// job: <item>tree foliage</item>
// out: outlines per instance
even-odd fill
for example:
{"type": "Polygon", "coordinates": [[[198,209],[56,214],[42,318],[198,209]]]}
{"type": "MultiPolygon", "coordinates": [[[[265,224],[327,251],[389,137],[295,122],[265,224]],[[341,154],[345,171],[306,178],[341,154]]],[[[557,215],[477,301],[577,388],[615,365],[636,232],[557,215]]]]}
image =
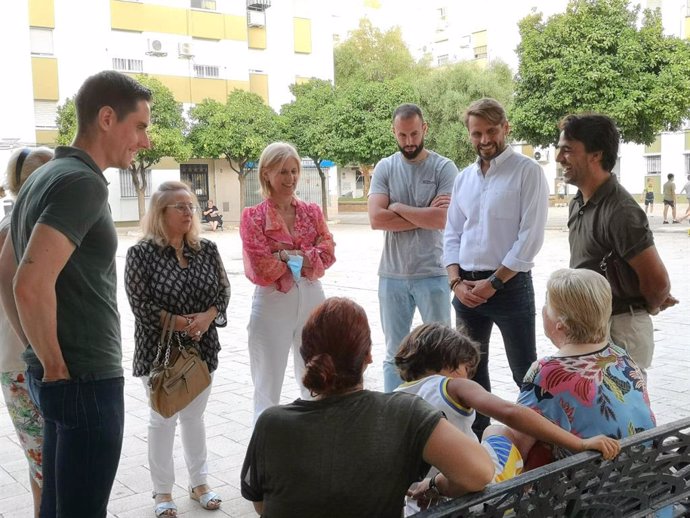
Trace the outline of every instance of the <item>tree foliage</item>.
{"type": "Polygon", "coordinates": [[[335,82],[337,86],[347,86],[353,83],[373,81],[377,82],[398,79],[411,79],[425,72],[427,68],[423,63],[416,63],[405,44],[400,29],[396,27],[385,32],[373,26],[369,19],[361,19],[358,28],[351,32],[349,38],[334,49],[335,82]]]}
{"type": "Polygon", "coordinates": [[[365,196],[368,192],[368,183],[371,170],[377,161],[398,150],[392,131],[392,113],[398,105],[405,102],[419,102],[410,82],[399,80],[382,82],[357,82],[346,88],[338,88],[334,113],[331,119],[328,133],[334,136],[332,158],[341,165],[356,164],[363,173],[365,181],[365,196]]]}
{"type": "Polygon", "coordinates": [[[300,154],[312,159],[318,171],[321,180],[322,208],[325,218],[328,219],[328,181],[322,168],[323,161],[331,157],[331,152],[334,142],[334,138],[329,127],[329,121],[333,114],[335,103],[335,90],[331,82],[315,78],[305,83],[291,85],[290,89],[295,98],[293,102],[283,105],[281,112],[281,116],[285,138],[296,146],[300,154]]]}
{"type": "Polygon", "coordinates": [[[512,72],[507,65],[499,61],[494,61],[486,69],[470,62],[462,62],[449,67],[436,70],[416,83],[420,104],[429,127],[425,146],[453,160],[460,168],[476,159],[476,152],[470,143],[462,114],[470,103],[482,97],[493,97],[503,104],[507,111],[511,109],[513,87],[512,72]]]}
{"type": "Polygon", "coordinates": [[[257,161],[264,147],[279,137],[279,127],[276,114],[263,100],[259,95],[241,90],[235,90],[229,94],[225,104],[208,98],[192,108],[189,115],[192,122],[189,138],[193,148],[195,156],[207,158],[225,158],[233,171],[237,173],[240,186],[240,207],[244,209],[245,203],[244,187],[246,176],[250,171],[247,167],[248,162],[257,161]]]}
{"type": "Polygon", "coordinates": [[[544,21],[540,13],[530,15],[519,22],[521,41],[518,47],[519,69],[516,80],[515,107],[511,115],[515,135],[535,145],[551,145],[557,138],[557,123],[566,113],[594,111],[610,115],[617,123],[625,141],[650,144],[659,131],[678,129],[690,115],[690,42],[664,35],[659,11],[645,10],[642,16],[639,7],[631,7],[628,0],[571,0],[565,13],[556,15],[544,21]]]}
{"type": "MultiPolygon", "coordinates": [[[[182,113],[182,105],[175,100],[171,91],[157,79],[144,75],[135,78],[152,91],[151,116],[151,124],[148,131],[151,144],[150,149],[143,149],[139,151],[128,169],[137,193],[139,218],[143,217],[145,213],[145,195],[147,188],[146,171],[165,157],[171,157],[180,162],[187,160],[191,155],[191,147],[184,136],[187,126],[182,113]]],[[[66,100],[57,110],[58,145],[69,145],[73,141],[77,131],[77,123],[75,103],[73,97],[66,100]]]]}

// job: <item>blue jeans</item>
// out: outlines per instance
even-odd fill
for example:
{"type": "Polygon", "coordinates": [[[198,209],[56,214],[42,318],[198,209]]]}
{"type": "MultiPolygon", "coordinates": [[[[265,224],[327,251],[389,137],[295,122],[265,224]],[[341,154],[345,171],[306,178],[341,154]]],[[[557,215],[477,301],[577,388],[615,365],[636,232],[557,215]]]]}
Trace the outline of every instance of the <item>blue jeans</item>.
{"type": "MultiPolygon", "coordinates": [[[[532,363],[536,360],[535,313],[534,289],[530,272],[521,272],[506,283],[504,288],[498,291],[485,303],[472,309],[464,305],[454,296],[453,305],[455,309],[458,329],[463,331],[480,344],[481,359],[473,379],[488,391],[491,390],[489,371],[489,342],[493,324],[497,325],[502,335],[507,358],[515,383],[521,388],[524,377],[532,363]]],[[[489,424],[489,418],[478,413],[472,428],[480,438],[483,431],[489,424]]]]}
{"type": "Polygon", "coordinates": [[[383,367],[384,377],[384,390],[389,393],[399,386],[402,382],[395,365],[394,358],[401,342],[405,336],[409,334],[413,319],[415,308],[418,308],[424,323],[435,322],[440,322],[450,326],[450,292],[446,276],[417,279],[399,279],[380,277],[378,291],[381,321],[386,343],[386,356],[383,367]]]}
{"type": "Polygon", "coordinates": [[[54,382],[42,382],[42,369],[28,368],[27,375],[31,396],[38,406],[44,418],[43,455],[43,485],[40,518],[106,517],[108,501],[119,462],[123,437],[124,419],[124,377],[92,381],[74,380],[62,380],[54,382]]]}

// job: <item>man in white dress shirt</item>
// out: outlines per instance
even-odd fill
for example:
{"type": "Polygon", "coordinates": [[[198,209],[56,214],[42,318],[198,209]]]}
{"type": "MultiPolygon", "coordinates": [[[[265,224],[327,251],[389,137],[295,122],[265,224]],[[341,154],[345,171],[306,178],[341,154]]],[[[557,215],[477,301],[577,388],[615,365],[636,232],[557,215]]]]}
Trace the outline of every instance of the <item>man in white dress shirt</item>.
{"type": "MultiPolygon", "coordinates": [[[[491,389],[488,364],[489,339],[494,322],[499,327],[514,380],[519,387],[531,363],[536,360],[535,317],[535,302],[531,272],[535,257],[543,243],[548,207],[548,185],[542,170],[536,161],[513,151],[505,142],[510,129],[504,109],[495,99],[484,98],[472,103],[465,112],[465,121],[472,144],[478,152],[478,159],[459,174],[454,184],[444,235],[444,261],[448,274],[458,326],[481,345],[481,359],[473,379],[487,390],[491,389]]],[[[489,423],[489,417],[478,414],[473,428],[479,437],[489,423]]]]}

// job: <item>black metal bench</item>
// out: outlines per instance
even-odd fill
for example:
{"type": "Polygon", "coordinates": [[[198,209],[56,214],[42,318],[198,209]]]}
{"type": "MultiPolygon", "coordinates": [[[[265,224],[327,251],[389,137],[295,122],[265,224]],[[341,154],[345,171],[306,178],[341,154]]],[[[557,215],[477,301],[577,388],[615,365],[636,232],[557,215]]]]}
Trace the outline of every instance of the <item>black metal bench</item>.
{"type": "Polygon", "coordinates": [[[502,518],[511,516],[540,518],[555,517],[597,517],[606,518],[654,516],[653,512],[673,506],[673,516],[690,516],[690,506],[681,505],[690,495],[690,417],[637,434],[622,440],[620,453],[613,461],[606,461],[596,452],[584,452],[525,473],[513,479],[489,487],[482,492],[474,493],[443,503],[426,511],[416,514],[415,518],[468,517],[487,517],[502,518]]]}

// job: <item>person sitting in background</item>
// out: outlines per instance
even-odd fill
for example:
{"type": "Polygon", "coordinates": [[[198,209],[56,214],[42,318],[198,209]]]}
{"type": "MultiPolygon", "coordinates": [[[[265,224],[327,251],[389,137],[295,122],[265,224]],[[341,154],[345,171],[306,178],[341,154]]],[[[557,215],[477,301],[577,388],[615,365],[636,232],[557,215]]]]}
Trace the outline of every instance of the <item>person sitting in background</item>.
{"type": "MultiPolygon", "coordinates": [[[[38,516],[40,507],[42,479],[41,459],[43,436],[43,419],[35,403],[31,400],[25,375],[26,365],[21,356],[25,349],[26,339],[20,329],[15,330],[10,319],[10,314],[18,315],[12,300],[10,304],[3,303],[4,311],[0,313],[0,384],[10,417],[28,462],[30,475],[29,480],[34,503],[34,515],[38,516]]],[[[51,149],[41,148],[23,148],[14,152],[8,160],[5,183],[9,192],[15,197],[29,175],[54,157],[51,149]]],[[[9,233],[10,213],[0,221],[0,248],[1,250],[9,233]]],[[[16,264],[8,265],[9,271],[16,270],[16,264]]],[[[15,326],[20,326],[17,316],[15,326]]]]}
{"type": "Polygon", "coordinates": [[[435,479],[437,490],[444,495],[457,496],[465,492],[482,490],[493,478],[494,468],[489,455],[480,445],[451,425],[440,412],[420,398],[408,394],[371,392],[363,388],[363,372],[372,361],[370,328],[364,308],[346,298],[329,298],[314,310],[303,328],[300,352],[306,365],[303,383],[316,399],[309,401],[299,399],[289,405],[272,407],[263,412],[256,423],[241,472],[241,489],[243,497],[253,502],[257,512],[266,517],[337,517],[366,516],[400,518],[407,488],[411,483],[421,479],[433,464],[442,472],[435,479]]]}
{"type": "MultiPolygon", "coordinates": [[[[564,429],[582,438],[593,437],[600,434],[620,439],[657,426],[651,409],[645,378],[626,351],[612,343],[607,337],[612,301],[610,286],[602,275],[587,269],[561,269],[552,273],[547,283],[546,301],[542,311],[544,332],[558,350],[555,354],[539,359],[528,371],[517,402],[533,409],[564,429]]],[[[551,458],[559,459],[572,453],[558,446],[550,448],[551,458]]]]}
{"type": "MultiPolygon", "coordinates": [[[[495,482],[506,480],[522,472],[522,459],[526,458],[534,441],[524,439],[533,438],[562,447],[574,453],[589,450],[599,450],[606,459],[613,458],[620,449],[619,441],[600,435],[590,438],[580,438],[555,425],[531,409],[506,401],[487,391],[479,384],[470,379],[479,361],[479,348],[477,344],[458,331],[438,323],[420,325],[402,341],[395,359],[401,378],[406,381],[396,391],[418,395],[444,413],[450,422],[473,440],[478,440],[472,429],[476,411],[502,422],[512,428],[487,427],[481,444],[488,450],[496,465],[495,482]]],[[[428,491],[430,479],[426,480],[413,489],[413,494],[418,495],[428,491]]],[[[408,501],[408,508],[414,511],[419,510],[411,507],[408,501]]],[[[430,475],[437,473],[433,468],[430,475]]]]}
{"type": "Polygon", "coordinates": [[[207,202],[207,207],[202,213],[204,220],[210,224],[212,232],[218,228],[222,229],[223,223],[222,216],[217,206],[215,206],[213,200],[209,199],[207,202]]]}

